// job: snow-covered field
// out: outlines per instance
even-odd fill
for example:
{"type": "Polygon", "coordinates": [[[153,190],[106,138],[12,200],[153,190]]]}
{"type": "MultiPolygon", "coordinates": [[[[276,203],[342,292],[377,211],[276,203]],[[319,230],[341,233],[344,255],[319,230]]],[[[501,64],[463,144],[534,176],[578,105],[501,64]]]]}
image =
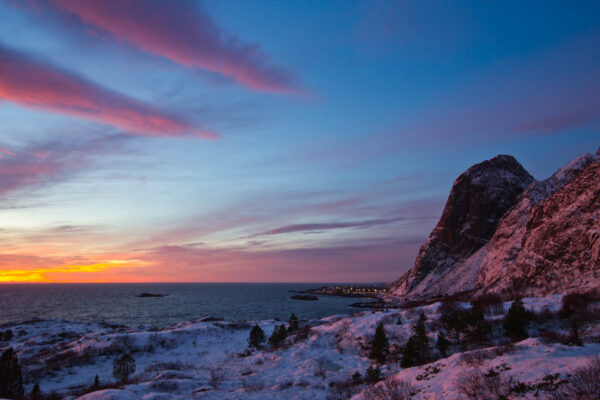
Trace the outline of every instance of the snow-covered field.
{"type": "MultiPolygon", "coordinates": [[[[289,336],[282,348],[274,350],[265,344],[262,350],[249,350],[247,338],[254,323],[211,321],[186,322],[162,330],[132,329],[99,323],[84,323],[61,321],[40,321],[0,327],[14,331],[14,338],[9,342],[0,342],[0,348],[11,347],[16,350],[24,373],[27,392],[37,381],[44,393],[54,391],[69,398],[102,399],[339,399],[330,387],[333,382],[349,381],[355,371],[363,374],[372,362],[368,357],[370,341],[379,322],[384,324],[392,352],[406,342],[421,312],[427,316],[427,330],[433,346],[439,328],[440,302],[426,306],[386,311],[366,311],[349,316],[333,316],[319,320],[301,321],[299,332],[289,336]],[[132,352],[137,367],[131,382],[121,387],[113,384],[112,363],[125,350],[132,352]],[[97,373],[102,389],[88,393],[97,373]]],[[[452,355],[422,366],[404,369],[394,359],[381,368],[383,375],[410,382],[414,399],[460,399],[455,383],[468,371],[476,371],[536,388],[518,394],[512,393],[509,398],[544,398],[543,383],[550,379],[559,380],[575,368],[586,363],[589,357],[600,353],[600,343],[595,343],[599,327],[593,323],[582,327],[583,346],[568,346],[532,338],[510,345],[507,340],[494,339],[482,349],[463,352],[457,347],[452,355]]],[[[527,308],[535,311],[560,309],[561,296],[549,296],[544,298],[529,298],[524,301],[527,308]]],[[[354,400],[367,399],[370,385],[364,383],[350,388],[354,400]]],[[[280,321],[257,321],[268,336],[280,321]]]]}

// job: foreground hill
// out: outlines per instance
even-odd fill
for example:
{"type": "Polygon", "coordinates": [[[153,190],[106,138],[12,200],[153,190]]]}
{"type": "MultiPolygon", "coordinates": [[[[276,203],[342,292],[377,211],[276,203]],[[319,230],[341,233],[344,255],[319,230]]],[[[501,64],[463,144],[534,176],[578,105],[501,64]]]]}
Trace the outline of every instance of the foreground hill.
{"type": "Polygon", "coordinates": [[[551,293],[565,293],[571,290],[595,289],[600,286],[600,151],[595,155],[586,153],[571,161],[548,179],[540,182],[534,180],[513,157],[499,156],[470,168],[456,180],[439,223],[421,249],[413,267],[393,285],[392,294],[403,299],[421,299],[466,292],[479,294],[488,292],[540,295],[551,293]]]}
{"type": "Polygon", "coordinates": [[[80,323],[64,321],[36,321],[2,326],[2,331],[11,330],[15,335],[0,343],[0,350],[13,348],[23,371],[26,394],[37,382],[47,399],[109,400],[114,399],[312,399],[335,400],[352,398],[356,400],[417,399],[465,399],[482,397],[469,397],[469,382],[479,382],[479,390],[492,390],[505,397],[484,396],[490,399],[544,399],[558,389],[568,387],[572,375],[590,362],[589,356],[600,352],[597,302],[578,310],[579,323],[576,338],[569,333],[569,318],[559,311],[563,308],[562,296],[555,296],[523,299],[526,309],[534,313],[526,331],[532,337],[522,340],[509,338],[504,332],[503,321],[511,303],[496,303],[491,307],[484,307],[485,316],[473,323],[485,329],[486,335],[475,340],[469,327],[452,336],[449,328],[456,320],[448,315],[468,315],[473,309],[469,303],[438,303],[406,309],[359,313],[351,316],[334,316],[318,320],[300,321],[299,329],[291,333],[278,348],[266,344],[260,349],[249,349],[247,340],[252,327],[258,323],[268,336],[279,323],[272,320],[251,322],[198,321],[182,323],[166,329],[128,328],[99,323],[80,323]],[[402,369],[403,347],[415,329],[422,312],[429,346],[422,364],[402,369]],[[391,348],[385,361],[380,363],[382,382],[368,381],[365,372],[374,362],[369,357],[374,333],[378,324],[382,324],[391,348]],[[132,377],[120,386],[112,377],[113,361],[128,352],[135,359],[136,369],[132,377]],[[447,335],[450,341],[445,354],[441,354],[436,345],[440,333],[447,335]],[[97,387],[93,383],[96,375],[100,378],[97,387]]]}

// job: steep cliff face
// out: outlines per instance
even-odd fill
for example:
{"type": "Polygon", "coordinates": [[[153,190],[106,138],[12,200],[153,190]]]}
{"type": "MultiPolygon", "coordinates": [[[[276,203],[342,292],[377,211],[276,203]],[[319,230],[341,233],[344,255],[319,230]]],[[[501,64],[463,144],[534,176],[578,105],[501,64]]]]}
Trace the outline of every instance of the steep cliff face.
{"type": "Polygon", "coordinates": [[[566,182],[542,200],[529,207],[526,222],[509,226],[512,221],[507,218],[499,227],[497,232],[486,248],[487,257],[481,263],[476,287],[481,292],[499,292],[515,290],[533,295],[596,288],[600,286],[600,162],[593,156],[586,154],[567,167],[569,174],[565,175],[566,182]],[[509,239],[505,243],[501,243],[500,237],[509,239]],[[506,243],[510,245],[508,253],[506,253],[506,243]],[[519,233],[507,236],[510,231],[519,233]]]}
{"type": "MultiPolygon", "coordinates": [[[[464,226],[473,226],[464,220],[442,218],[420,251],[413,268],[395,283],[392,293],[406,299],[416,299],[449,294],[465,291],[486,292],[509,292],[514,290],[535,295],[579,289],[600,287],[600,149],[595,156],[586,153],[571,161],[546,181],[530,183],[524,192],[513,196],[514,191],[509,191],[509,198],[513,201],[497,221],[476,209],[469,219],[477,219],[481,222],[489,221],[488,229],[492,229],[492,233],[486,238],[485,233],[469,242],[472,246],[464,246],[465,240],[447,240],[449,236],[439,235],[440,230],[459,231],[465,233],[464,226]],[[484,243],[476,248],[476,241],[482,239],[484,243]]],[[[451,194],[443,214],[455,207],[456,196],[451,194]]],[[[525,184],[530,176],[519,173],[525,184]]]]}
{"type": "MultiPolygon", "coordinates": [[[[596,157],[586,153],[570,162],[560,169],[547,180],[533,184],[525,191],[515,206],[508,211],[498,226],[494,235],[487,246],[481,251],[480,260],[476,266],[478,274],[476,285],[480,291],[506,291],[523,285],[524,276],[521,270],[524,266],[524,247],[526,243],[532,244],[529,240],[535,223],[538,228],[543,222],[539,217],[535,217],[548,202],[565,209],[573,205],[563,201],[562,205],[558,204],[554,195],[560,196],[561,192],[572,190],[570,186],[575,183],[583,171],[596,162],[596,157]],[[534,217],[538,222],[533,222],[534,217]]],[[[578,188],[594,191],[594,183],[591,179],[586,186],[578,188]]],[[[537,248],[540,253],[547,251],[543,243],[538,243],[537,248]]],[[[586,208],[578,210],[584,214],[593,213],[591,209],[586,208]]],[[[566,229],[566,226],[560,228],[555,225],[554,229],[566,229]]]]}
{"type": "Polygon", "coordinates": [[[411,293],[430,294],[428,289],[432,287],[431,280],[442,275],[459,263],[466,259],[487,243],[494,233],[498,222],[504,214],[514,203],[517,197],[534,179],[512,156],[500,155],[475,165],[458,177],[454,184],[441,216],[440,220],[419,252],[414,267],[394,284],[394,293],[400,297],[411,293]]]}

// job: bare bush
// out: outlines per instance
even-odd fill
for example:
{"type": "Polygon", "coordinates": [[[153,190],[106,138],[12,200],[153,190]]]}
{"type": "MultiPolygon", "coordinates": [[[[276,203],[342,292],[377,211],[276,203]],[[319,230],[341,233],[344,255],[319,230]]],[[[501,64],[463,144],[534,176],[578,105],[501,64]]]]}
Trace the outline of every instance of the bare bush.
{"type": "Polygon", "coordinates": [[[487,293],[480,296],[473,300],[472,304],[480,306],[484,310],[486,314],[493,315],[502,315],[504,312],[504,304],[502,299],[500,295],[495,293],[487,293]]]}
{"type": "Polygon", "coordinates": [[[416,392],[416,387],[407,381],[394,378],[392,375],[381,382],[364,391],[364,396],[365,400],[403,400],[410,399],[416,392]]]}
{"type": "Polygon", "coordinates": [[[586,400],[596,400],[600,398],[600,356],[590,357],[587,365],[577,368],[573,372],[568,378],[565,384],[557,390],[549,394],[549,398],[557,400],[567,400],[571,399],[586,400]]]}
{"type": "Polygon", "coordinates": [[[471,367],[478,367],[482,365],[486,359],[492,359],[496,357],[496,353],[494,351],[482,350],[475,350],[473,351],[462,353],[459,359],[459,364],[464,365],[471,367]]]}
{"type": "Polygon", "coordinates": [[[326,378],[326,372],[325,363],[323,359],[318,359],[315,366],[314,373],[315,376],[324,379],[326,378]]]}
{"type": "Polygon", "coordinates": [[[225,378],[225,374],[222,370],[218,369],[211,369],[210,372],[209,384],[214,388],[217,389],[224,380],[225,378]]]}
{"type": "Polygon", "coordinates": [[[157,362],[150,365],[144,369],[144,372],[156,372],[168,370],[180,371],[184,369],[184,365],[179,361],[175,361],[177,362],[157,362]]]}
{"type": "Polygon", "coordinates": [[[241,384],[245,391],[248,392],[254,392],[258,391],[263,390],[265,386],[265,382],[263,380],[256,376],[251,376],[244,378],[241,380],[241,384]]]}
{"type": "Polygon", "coordinates": [[[511,390],[509,382],[503,379],[498,374],[491,374],[485,375],[478,369],[464,372],[459,375],[455,384],[458,392],[463,396],[470,400],[484,399],[491,400],[497,400],[506,399],[511,390]]]}

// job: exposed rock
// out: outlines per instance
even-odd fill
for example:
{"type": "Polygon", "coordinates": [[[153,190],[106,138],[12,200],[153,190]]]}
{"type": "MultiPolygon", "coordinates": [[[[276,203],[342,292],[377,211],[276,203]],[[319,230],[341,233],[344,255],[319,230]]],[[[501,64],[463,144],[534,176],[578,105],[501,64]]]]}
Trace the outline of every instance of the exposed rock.
{"type": "Polygon", "coordinates": [[[318,297],[314,295],[293,295],[289,298],[296,300],[313,301],[317,301],[318,299],[318,297]]]}
{"type": "MultiPolygon", "coordinates": [[[[600,288],[600,148],[596,155],[586,153],[573,160],[544,181],[531,183],[522,194],[516,197],[515,204],[504,214],[499,223],[493,223],[494,231],[489,241],[465,257],[464,240],[442,241],[445,236],[438,234],[445,215],[421,249],[413,268],[397,282],[392,294],[411,300],[469,292],[508,292],[517,291],[521,295],[544,295],[550,293],[562,293],[572,290],[586,290],[600,288]],[[427,257],[428,264],[422,261],[427,257]]],[[[456,198],[451,194],[444,212],[453,207],[452,200],[456,198]]],[[[458,220],[459,226],[450,226],[455,229],[464,227],[464,221],[458,220]]],[[[486,216],[472,216],[485,221],[486,216]]],[[[459,181],[460,176],[453,188],[453,193],[459,181]]]]}
{"type": "Polygon", "coordinates": [[[517,197],[534,179],[512,156],[501,155],[472,166],[455,181],[440,220],[419,252],[414,267],[394,284],[393,294],[403,296],[430,286],[427,278],[440,275],[470,256],[487,243],[494,233],[499,220],[514,203],[517,197]]]}

